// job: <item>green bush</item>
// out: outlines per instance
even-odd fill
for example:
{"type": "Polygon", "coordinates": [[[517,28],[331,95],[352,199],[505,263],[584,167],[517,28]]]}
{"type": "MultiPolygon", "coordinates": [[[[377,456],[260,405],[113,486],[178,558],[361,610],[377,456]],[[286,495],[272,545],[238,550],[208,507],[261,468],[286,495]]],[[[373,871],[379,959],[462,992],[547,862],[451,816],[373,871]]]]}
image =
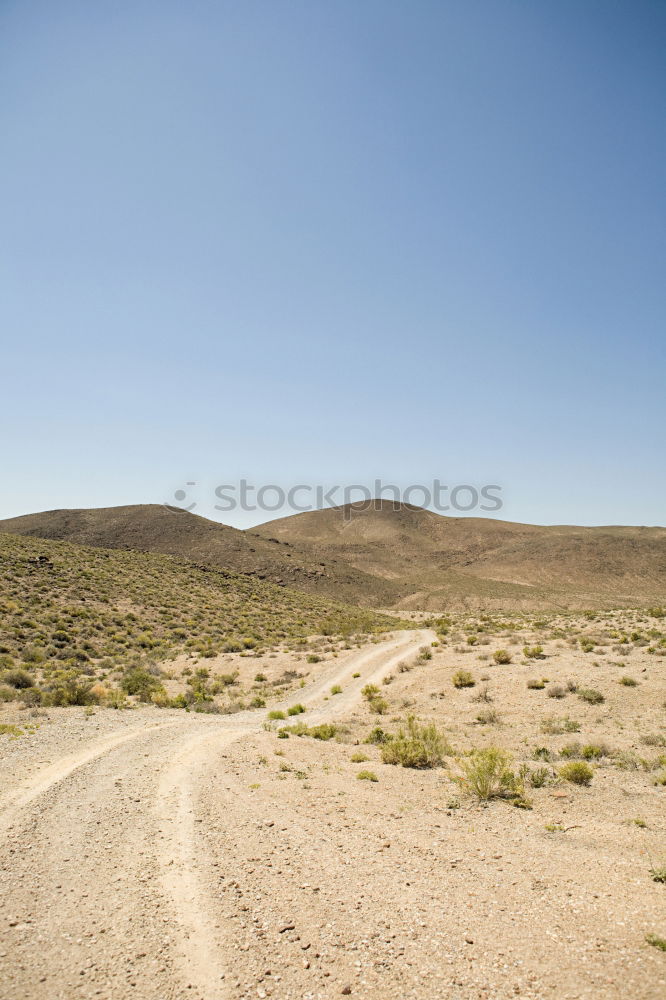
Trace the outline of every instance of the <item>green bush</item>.
{"type": "Polygon", "coordinates": [[[476,684],[473,675],[467,670],[460,669],[453,674],[452,681],[454,687],[458,689],[472,687],[476,684]]]}
{"type": "Polygon", "coordinates": [[[510,767],[511,757],[509,753],[496,747],[472,750],[466,758],[461,758],[458,762],[462,772],[455,779],[467,793],[474,795],[479,801],[488,801],[493,798],[506,796],[515,792],[516,781],[515,776],[510,767]]]}
{"type": "Polygon", "coordinates": [[[419,769],[431,768],[439,766],[443,763],[445,755],[451,753],[451,749],[445,738],[437,729],[434,724],[419,725],[414,716],[410,716],[407,721],[406,729],[401,728],[396,736],[391,740],[383,745],[381,755],[384,763],[419,769]]]}
{"type": "Polygon", "coordinates": [[[286,719],[286,715],[284,711],[276,709],[269,711],[267,718],[270,720],[282,720],[286,719]]]}
{"type": "Polygon", "coordinates": [[[358,780],[367,780],[373,782],[378,782],[378,777],[374,772],[367,770],[361,770],[356,776],[358,780]]]}
{"type": "Polygon", "coordinates": [[[540,645],[531,646],[523,646],[523,652],[524,656],[529,659],[544,659],[543,647],[540,645]]]}
{"type": "Polygon", "coordinates": [[[16,689],[25,689],[34,686],[34,679],[31,674],[24,670],[20,669],[11,669],[4,672],[1,679],[3,683],[8,685],[16,689]]]}
{"type": "Polygon", "coordinates": [[[578,690],[578,697],[586,703],[594,705],[602,703],[605,701],[603,694],[597,690],[592,688],[584,688],[578,690]]]}
{"type": "Polygon", "coordinates": [[[289,716],[294,716],[300,714],[305,713],[306,709],[302,704],[298,703],[286,709],[289,716]]]}
{"type": "Polygon", "coordinates": [[[393,739],[393,736],[385,731],[380,727],[374,727],[364,742],[368,744],[379,745],[383,745],[389,742],[393,739]]]}
{"type": "Polygon", "coordinates": [[[562,766],[559,770],[558,774],[561,779],[574,784],[588,786],[592,780],[594,774],[593,770],[588,764],[583,761],[573,761],[562,766]]]}
{"type": "Polygon", "coordinates": [[[505,649],[497,649],[493,654],[493,658],[496,664],[501,665],[506,665],[511,663],[512,659],[511,654],[505,649]]]}
{"type": "Polygon", "coordinates": [[[121,680],[121,688],[129,695],[138,697],[141,702],[149,702],[153,693],[163,690],[163,686],[157,677],[145,670],[139,667],[128,669],[121,680]]]}

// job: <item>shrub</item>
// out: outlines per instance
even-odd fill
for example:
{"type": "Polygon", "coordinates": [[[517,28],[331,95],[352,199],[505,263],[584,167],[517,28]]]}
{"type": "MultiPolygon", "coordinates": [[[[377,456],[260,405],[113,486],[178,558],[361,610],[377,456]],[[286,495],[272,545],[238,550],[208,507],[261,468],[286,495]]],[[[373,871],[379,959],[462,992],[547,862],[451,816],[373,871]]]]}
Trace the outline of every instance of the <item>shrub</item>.
{"type": "Polygon", "coordinates": [[[507,650],[503,649],[497,649],[493,654],[493,658],[496,664],[501,665],[506,665],[511,663],[512,659],[511,654],[507,650]]]}
{"type": "Polygon", "coordinates": [[[370,701],[380,695],[380,689],[376,685],[372,684],[366,684],[362,689],[361,694],[366,700],[370,701]]]}
{"type": "Polygon", "coordinates": [[[648,933],[645,937],[646,942],[651,945],[662,951],[666,952],[666,939],[652,933],[648,933]]]}
{"type": "Polygon", "coordinates": [[[540,690],[544,689],[545,685],[545,681],[538,679],[531,679],[527,681],[527,688],[531,690],[540,690]]]}
{"type": "Polygon", "coordinates": [[[374,713],[382,715],[387,713],[389,706],[387,701],[382,697],[378,696],[369,700],[369,707],[374,713]]]}
{"type": "Polygon", "coordinates": [[[289,716],[294,716],[300,714],[305,713],[306,709],[302,704],[298,703],[286,709],[289,716]]]}
{"type": "Polygon", "coordinates": [[[538,768],[530,774],[530,782],[533,788],[541,788],[549,782],[551,778],[551,773],[550,769],[543,767],[538,768]]]}
{"type": "Polygon", "coordinates": [[[452,684],[458,689],[472,687],[476,684],[473,676],[469,671],[461,669],[455,672],[452,677],[452,684]]]}
{"type": "Polygon", "coordinates": [[[526,658],[531,659],[544,659],[543,647],[540,645],[536,645],[531,647],[527,646],[523,647],[523,653],[526,658]]]}
{"type": "Polygon", "coordinates": [[[160,682],[154,675],[141,668],[130,668],[124,675],[121,681],[121,687],[128,695],[137,696],[141,702],[150,702],[152,694],[163,688],[160,682]]]}
{"type": "Polygon", "coordinates": [[[322,741],[327,741],[333,738],[338,733],[338,728],[335,724],[327,723],[322,723],[309,728],[307,735],[322,741]]]}
{"type": "Polygon", "coordinates": [[[588,638],[581,638],[580,641],[580,645],[582,652],[589,653],[593,651],[595,647],[595,642],[588,638]]]}
{"type": "Polygon", "coordinates": [[[269,711],[268,716],[267,716],[269,720],[282,720],[286,719],[286,715],[284,711],[276,709],[269,711]]]}
{"type": "Polygon", "coordinates": [[[562,686],[557,684],[553,684],[548,688],[547,692],[547,696],[556,699],[563,699],[566,695],[566,689],[562,686]]]}
{"type": "Polygon", "coordinates": [[[550,735],[560,735],[564,733],[575,732],[580,732],[580,724],[576,721],[571,719],[567,716],[562,718],[548,717],[542,720],[540,729],[544,733],[550,735]]]}
{"type": "Polygon", "coordinates": [[[96,703],[95,697],[91,692],[92,684],[88,681],[82,681],[77,678],[68,678],[44,693],[42,700],[44,704],[55,707],[80,706],[96,703]]]}
{"type": "Polygon", "coordinates": [[[587,744],[581,748],[581,757],[586,760],[597,760],[605,756],[610,756],[610,752],[608,748],[605,744],[587,744]]]}
{"type": "Polygon", "coordinates": [[[368,761],[370,758],[364,753],[359,751],[352,754],[351,758],[351,762],[356,763],[360,763],[368,761]]]}
{"type": "Polygon", "coordinates": [[[356,776],[358,780],[365,780],[375,782],[379,781],[375,773],[371,771],[367,770],[361,770],[356,776]]]}
{"type": "Polygon", "coordinates": [[[592,688],[584,688],[578,690],[578,697],[586,703],[594,705],[602,703],[605,701],[603,694],[597,690],[592,688]]]}
{"type": "Polygon", "coordinates": [[[653,881],[657,883],[666,884],[666,865],[659,867],[651,867],[650,871],[651,875],[653,881]]]}
{"type": "Polygon", "coordinates": [[[476,749],[471,751],[469,756],[458,761],[463,773],[455,778],[465,791],[475,796],[481,801],[488,801],[493,798],[504,796],[515,791],[515,777],[510,767],[511,757],[507,752],[495,747],[491,747],[484,749],[476,749]]]}
{"type": "Polygon", "coordinates": [[[476,717],[477,723],[484,725],[499,724],[500,720],[500,717],[498,713],[495,709],[487,709],[478,713],[476,717]]]}
{"type": "Polygon", "coordinates": [[[638,682],[634,678],[627,676],[623,676],[619,678],[618,683],[624,686],[629,687],[634,687],[638,686],[638,682]]]}
{"type": "Polygon", "coordinates": [[[26,646],[22,654],[23,661],[27,663],[39,664],[45,661],[46,657],[44,650],[42,648],[35,646],[26,646]]]}
{"type": "Polygon", "coordinates": [[[574,784],[588,786],[592,780],[594,772],[590,766],[583,761],[573,761],[562,766],[559,770],[559,777],[564,780],[574,784]]]}
{"type": "Polygon", "coordinates": [[[381,745],[388,743],[393,739],[392,735],[387,733],[380,727],[374,727],[364,742],[368,744],[381,745]]]}
{"type": "Polygon", "coordinates": [[[310,664],[315,664],[321,661],[322,658],[316,654],[308,654],[306,657],[306,662],[310,664]]]}
{"type": "Polygon", "coordinates": [[[420,769],[437,767],[441,765],[446,754],[452,751],[444,737],[433,724],[419,725],[414,716],[410,716],[407,721],[406,729],[401,728],[396,736],[382,747],[382,759],[384,763],[420,769]]]}
{"type": "Polygon", "coordinates": [[[331,695],[337,695],[341,693],[342,693],[342,687],[338,684],[336,684],[331,687],[330,691],[331,695]]]}
{"type": "Polygon", "coordinates": [[[2,682],[16,689],[25,689],[34,686],[34,680],[30,673],[21,669],[11,669],[4,672],[2,678],[2,682]]]}

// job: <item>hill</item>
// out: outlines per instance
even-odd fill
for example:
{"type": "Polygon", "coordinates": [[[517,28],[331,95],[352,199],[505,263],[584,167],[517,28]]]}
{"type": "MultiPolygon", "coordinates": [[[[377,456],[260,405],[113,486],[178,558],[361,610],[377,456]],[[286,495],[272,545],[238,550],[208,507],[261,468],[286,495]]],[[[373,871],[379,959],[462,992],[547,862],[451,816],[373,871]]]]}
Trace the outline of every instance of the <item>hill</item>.
{"type": "Polygon", "coordinates": [[[13,667],[15,658],[31,666],[45,664],[51,668],[82,669],[104,659],[117,667],[141,655],[155,660],[168,659],[187,651],[206,657],[246,649],[258,650],[286,639],[302,639],[309,635],[378,631],[395,627],[395,619],[367,610],[351,608],[315,595],[307,595],[225,570],[204,567],[156,553],[122,552],[4,534],[0,536],[0,667],[13,667]]]}
{"type": "Polygon", "coordinates": [[[160,505],[142,505],[86,510],[56,510],[0,521],[0,531],[97,547],[159,553],[317,595],[365,607],[388,607],[430,610],[477,608],[516,610],[632,606],[664,603],[666,599],[666,527],[611,527],[543,526],[472,517],[446,517],[420,507],[378,500],[369,510],[357,504],[292,515],[243,531],[185,512],[173,512],[160,505]]]}
{"type": "Polygon", "coordinates": [[[390,580],[406,593],[398,604],[424,608],[465,605],[509,606],[513,608],[610,606],[663,600],[666,593],[666,529],[662,527],[608,527],[542,526],[471,517],[446,517],[418,507],[379,500],[369,510],[357,505],[308,512],[272,521],[252,529],[252,537],[287,541],[304,552],[317,553],[322,559],[344,561],[366,574],[390,580]]]}
{"type": "Polygon", "coordinates": [[[306,592],[369,606],[389,606],[401,595],[401,591],[388,580],[366,574],[343,561],[325,560],[314,551],[301,552],[286,539],[270,541],[185,511],[174,512],[161,505],[131,505],[109,508],[57,510],[31,514],[0,521],[0,532],[97,547],[161,553],[203,565],[221,568],[306,592]]]}

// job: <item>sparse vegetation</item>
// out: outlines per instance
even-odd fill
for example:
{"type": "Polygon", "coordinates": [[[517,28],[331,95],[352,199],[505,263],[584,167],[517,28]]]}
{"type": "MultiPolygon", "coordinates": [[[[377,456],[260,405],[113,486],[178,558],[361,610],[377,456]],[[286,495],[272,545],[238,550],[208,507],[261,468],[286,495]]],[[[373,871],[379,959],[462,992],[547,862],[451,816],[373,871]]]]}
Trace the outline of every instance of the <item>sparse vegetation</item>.
{"type": "Polygon", "coordinates": [[[510,766],[512,757],[508,752],[496,747],[472,750],[467,757],[457,760],[462,773],[455,778],[463,790],[484,802],[496,797],[505,797],[515,794],[516,786],[515,776],[510,766]]]}
{"type": "Polygon", "coordinates": [[[591,705],[595,705],[603,703],[605,699],[602,693],[593,688],[583,688],[577,690],[578,697],[583,701],[591,705]]]}
{"type": "Polygon", "coordinates": [[[565,781],[578,785],[587,786],[591,783],[594,773],[591,767],[583,761],[573,761],[564,765],[560,768],[558,773],[560,778],[565,781]]]}
{"type": "Polygon", "coordinates": [[[453,674],[452,681],[454,687],[459,689],[473,687],[476,683],[472,674],[466,670],[460,669],[453,674]]]}
{"type": "Polygon", "coordinates": [[[383,745],[382,750],[382,759],[384,763],[398,765],[411,768],[430,768],[439,766],[443,763],[445,755],[450,754],[452,750],[444,737],[433,724],[420,725],[413,716],[409,716],[405,729],[401,728],[393,739],[383,745]]]}

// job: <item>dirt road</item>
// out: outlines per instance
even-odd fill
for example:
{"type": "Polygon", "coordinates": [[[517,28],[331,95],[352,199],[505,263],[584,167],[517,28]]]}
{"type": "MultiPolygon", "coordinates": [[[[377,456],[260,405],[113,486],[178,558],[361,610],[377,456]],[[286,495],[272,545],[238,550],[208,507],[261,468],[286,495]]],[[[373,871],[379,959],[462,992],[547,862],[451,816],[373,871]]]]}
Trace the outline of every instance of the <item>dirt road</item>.
{"type": "MultiPolygon", "coordinates": [[[[225,910],[234,896],[232,871],[225,870],[225,858],[211,853],[209,836],[225,824],[223,803],[230,793],[232,772],[225,772],[226,750],[262,732],[265,710],[224,717],[153,711],[142,713],[97,713],[105,717],[83,742],[55,743],[27,762],[17,753],[13,769],[6,764],[0,804],[0,870],[3,890],[0,907],[0,994],[4,1000],[71,1000],[90,997],[213,1000],[241,996],[309,996],[307,989],[280,988],[280,971],[267,969],[268,985],[248,984],[229,965],[229,918],[225,910]],[[228,883],[223,905],[217,905],[211,879],[228,883]]],[[[351,709],[365,683],[378,680],[432,637],[426,631],[399,633],[331,665],[314,683],[298,691],[298,700],[308,707],[307,722],[320,722],[351,709]],[[333,683],[341,683],[344,693],[325,701],[324,696],[333,683]]],[[[244,836],[235,827],[246,813],[244,799],[236,794],[226,810],[229,822],[225,837],[244,836]]],[[[291,927],[276,929],[276,934],[290,934],[291,927]]],[[[274,882],[265,891],[280,891],[274,882]]],[[[247,790],[248,815],[253,811],[247,790]]]]}

